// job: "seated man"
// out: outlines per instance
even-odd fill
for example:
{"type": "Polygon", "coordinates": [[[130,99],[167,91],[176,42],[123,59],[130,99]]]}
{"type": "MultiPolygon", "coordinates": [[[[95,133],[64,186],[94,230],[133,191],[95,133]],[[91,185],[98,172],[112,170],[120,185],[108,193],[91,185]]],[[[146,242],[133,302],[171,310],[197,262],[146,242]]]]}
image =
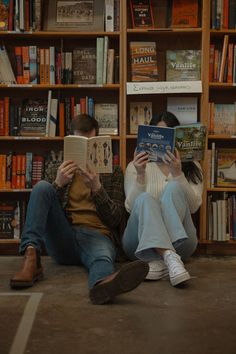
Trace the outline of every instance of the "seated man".
{"type": "MultiPolygon", "coordinates": [[[[102,304],[110,302],[116,295],[133,290],[142,282],[149,270],[148,264],[140,260],[126,264],[118,271],[114,273],[114,264],[116,256],[116,247],[119,237],[117,230],[122,220],[124,213],[123,173],[120,167],[116,166],[112,174],[96,174],[88,168],[83,170],[71,160],[62,162],[58,170],[55,181],[51,184],[45,181],[40,181],[34,186],[29,201],[24,229],[21,237],[20,254],[24,254],[24,261],[21,269],[10,281],[10,286],[14,289],[24,288],[33,286],[34,282],[41,279],[43,275],[43,270],[40,260],[41,245],[44,240],[48,254],[59,264],[74,265],[84,265],[89,274],[89,295],[93,304],[102,304]]],[[[98,135],[98,124],[95,119],[87,115],[81,115],[73,119],[71,129],[74,134],[90,137],[98,135]]]]}

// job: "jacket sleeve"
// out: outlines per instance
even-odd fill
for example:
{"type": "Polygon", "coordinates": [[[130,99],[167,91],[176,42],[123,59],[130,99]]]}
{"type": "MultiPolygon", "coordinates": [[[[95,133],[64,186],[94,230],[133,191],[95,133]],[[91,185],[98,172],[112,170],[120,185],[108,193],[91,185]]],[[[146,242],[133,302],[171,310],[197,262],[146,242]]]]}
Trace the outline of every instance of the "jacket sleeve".
{"type": "Polygon", "coordinates": [[[125,209],[124,208],[124,178],[122,169],[116,165],[112,174],[104,174],[100,176],[102,186],[100,190],[96,193],[92,195],[96,208],[98,214],[101,219],[108,227],[113,228],[118,227],[123,219],[125,209]]]}

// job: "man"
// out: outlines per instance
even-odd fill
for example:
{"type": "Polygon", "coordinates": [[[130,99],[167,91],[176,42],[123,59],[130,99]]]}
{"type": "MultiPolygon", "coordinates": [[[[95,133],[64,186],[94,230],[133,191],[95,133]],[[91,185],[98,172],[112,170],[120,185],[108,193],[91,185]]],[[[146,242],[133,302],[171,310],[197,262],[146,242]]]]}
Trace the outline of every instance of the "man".
{"type": "MultiPolygon", "coordinates": [[[[72,161],[64,161],[59,167],[55,181],[51,184],[45,181],[38,182],[33,189],[29,201],[24,229],[21,237],[20,254],[24,254],[23,265],[19,272],[14,275],[10,282],[10,286],[14,289],[24,288],[33,286],[34,282],[43,278],[43,270],[40,260],[41,243],[44,241],[48,253],[58,264],[77,265],[83,264],[89,272],[89,295],[93,304],[103,304],[112,301],[115,296],[132,290],[140,284],[147,274],[149,268],[146,262],[138,261],[132,262],[123,266],[118,272],[114,272],[114,265],[116,254],[116,245],[119,238],[117,230],[124,215],[123,173],[120,167],[116,166],[112,174],[97,174],[88,168],[84,171],[72,161]]],[[[87,115],[80,115],[72,121],[71,131],[75,134],[90,137],[98,135],[98,122],[93,118],[87,115]]]]}

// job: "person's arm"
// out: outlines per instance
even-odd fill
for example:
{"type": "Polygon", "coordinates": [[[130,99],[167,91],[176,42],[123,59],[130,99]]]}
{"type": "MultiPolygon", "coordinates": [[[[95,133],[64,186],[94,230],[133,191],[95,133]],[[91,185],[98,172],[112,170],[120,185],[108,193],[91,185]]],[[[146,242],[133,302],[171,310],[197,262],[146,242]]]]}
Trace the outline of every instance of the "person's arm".
{"type": "Polygon", "coordinates": [[[133,162],[134,161],[130,162],[126,169],[125,174],[125,178],[124,185],[126,198],[125,201],[125,207],[128,212],[130,212],[131,211],[135,200],[138,196],[140,194],[146,190],[145,175],[143,181],[137,182],[137,172],[134,166],[133,162]]]}

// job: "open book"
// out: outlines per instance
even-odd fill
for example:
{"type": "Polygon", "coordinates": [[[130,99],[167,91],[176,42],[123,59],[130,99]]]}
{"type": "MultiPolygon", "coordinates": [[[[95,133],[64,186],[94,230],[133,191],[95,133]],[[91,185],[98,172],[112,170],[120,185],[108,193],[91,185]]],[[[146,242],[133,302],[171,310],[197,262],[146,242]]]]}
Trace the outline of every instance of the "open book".
{"type": "Polygon", "coordinates": [[[89,138],[81,136],[69,135],[64,138],[64,161],[68,160],[72,160],[78,164],[82,169],[86,169],[87,163],[91,169],[98,173],[112,173],[112,147],[111,140],[110,136],[97,136],[89,138]]]}
{"type": "Polygon", "coordinates": [[[194,124],[182,125],[174,127],[163,127],[155,126],[139,125],[138,129],[137,146],[137,152],[146,151],[149,155],[150,161],[162,161],[162,159],[167,150],[174,152],[175,146],[178,150],[182,161],[202,160],[204,157],[206,134],[206,127],[199,123],[194,124]]]}

